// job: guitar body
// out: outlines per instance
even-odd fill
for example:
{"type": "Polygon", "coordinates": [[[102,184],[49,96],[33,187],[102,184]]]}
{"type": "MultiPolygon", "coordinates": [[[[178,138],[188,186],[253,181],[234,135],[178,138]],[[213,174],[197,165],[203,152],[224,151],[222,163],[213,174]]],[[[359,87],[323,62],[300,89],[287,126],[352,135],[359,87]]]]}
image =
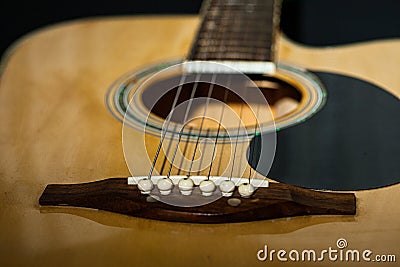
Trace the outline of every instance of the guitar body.
{"type": "MultiPolygon", "coordinates": [[[[398,205],[400,198],[400,184],[356,192],[358,213],[354,216],[319,216],[297,217],[236,224],[204,225],[166,222],[137,218],[101,211],[66,207],[58,208],[39,207],[38,198],[47,184],[88,182],[110,177],[127,177],[131,175],[124,160],[121,137],[121,123],[110,115],[104,103],[104,97],[110,85],[121,74],[150,64],[185,57],[198,25],[198,17],[123,17],[110,19],[94,19],[70,22],[41,30],[25,37],[12,47],[2,63],[2,74],[0,82],[0,185],[1,189],[0,242],[0,265],[5,266],[22,265],[55,266],[250,266],[260,264],[256,253],[266,245],[273,249],[312,249],[319,250],[335,247],[338,238],[346,238],[349,248],[361,250],[370,249],[376,254],[394,254],[400,257],[400,212],[398,205]]],[[[305,48],[282,37],[278,41],[278,60],[309,69],[346,75],[371,83],[400,98],[400,76],[395,74],[400,65],[399,40],[376,41],[333,48],[305,48]]],[[[138,163],[146,152],[142,143],[135,148],[138,163]]],[[[138,175],[147,175],[148,167],[136,170],[138,175]]],[[[275,260],[264,264],[289,264],[275,260]]],[[[310,262],[296,262],[296,266],[303,264],[308,266],[310,262]]],[[[325,265],[323,261],[314,265],[325,265]]],[[[394,262],[384,266],[395,266],[394,262]]],[[[358,264],[350,261],[349,266],[358,264]]]]}

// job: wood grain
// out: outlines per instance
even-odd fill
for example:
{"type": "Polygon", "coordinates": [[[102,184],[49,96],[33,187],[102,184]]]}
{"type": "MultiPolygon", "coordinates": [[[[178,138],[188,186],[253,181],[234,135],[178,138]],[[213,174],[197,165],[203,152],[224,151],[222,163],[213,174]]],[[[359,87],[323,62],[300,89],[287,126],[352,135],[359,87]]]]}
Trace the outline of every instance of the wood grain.
{"type": "MultiPolygon", "coordinates": [[[[233,224],[185,224],[149,220],[89,209],[62,208],[44,211],[37,202],[46,185],[52,183],[82,183],[109,177],[125,177],[130,175],[124,160],[121,142],[121,124],[108,113],[104,104],[104,96],[110,84],[123,73],[152,63],[185,56],[198,24],[198,17],[127,17],[123,18],[92,19],[70,22],[40,30],[18,42],[1,63],[3,71],[0,82],[0,242],[0,265],[8,266],[195,266],[260,266],[255,254],[266,244],[273,249],[324,249],[334,246],[339,237],[347,238],[350,248],[369,249],[377,253],[388,253],[400,255],[400,211],[397,204],[400,200],[400,185],[396,185],[379,189],[355,192],[358,203],[356,216],[306,216],[233,224]]],[[[310,68],[339,71],[361,77],[380,85],[400,97],[400,79],[396,72],[400,67],[399,40],[382,41],[343,47],[313,50],[282,40],[278,55],[281,60],[310,68]]],[[[326,262],[305,262],[287,263],[272,262],[277,266],[325,266],[326,262]]],[[[143,161],[143,152],[137,147],[137,160],[143,161]]],[[[144,174],[144,169],[130,170],[138,175],[144,174]]],[[[358,262],[347,262],[347,266],[360,266],[358,262]]],[[[384,266],[396,266],[395,262],[384,266]]]]}
{"type": "Polygon", "coordinates": [[[51,184],[47,186],[39,200],[41,206],[69,206],[90,208],[114,212],[137,217],[159,220],[193,223],[227,223],[253,221],[286,217],[308,215],[354,215],[356,211],[356,200],[354,194],[346,193],[320,192],[280,183],[271,183],[269,188],[260,188],[249,198],[241,198],[236,191],[231,198],[240,199],[241,203],[237,206],[228,205],[227,198],[222,197],[211,203],[196,207],[182,207],[170,205],[160,202],[146,202],[148,195],[142,195],[136,185],[132,186],[127,184],[127,178],[110,178],[110,179],[80,184],[51,184]]]}

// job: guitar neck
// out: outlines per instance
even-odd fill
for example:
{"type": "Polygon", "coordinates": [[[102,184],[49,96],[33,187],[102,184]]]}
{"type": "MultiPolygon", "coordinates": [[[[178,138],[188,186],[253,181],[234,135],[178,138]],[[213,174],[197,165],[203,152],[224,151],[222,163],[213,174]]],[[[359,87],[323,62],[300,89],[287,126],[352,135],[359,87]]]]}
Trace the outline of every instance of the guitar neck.
{"type": "Polygon", "coordinates": [[[188,60],[217,61],[236,61],[269,62],[274,60],[274,39],[277,26],[279,22],[278,9],[278,0],[209,0],[203,7],[202,22],[189,54],[188,60]]]}

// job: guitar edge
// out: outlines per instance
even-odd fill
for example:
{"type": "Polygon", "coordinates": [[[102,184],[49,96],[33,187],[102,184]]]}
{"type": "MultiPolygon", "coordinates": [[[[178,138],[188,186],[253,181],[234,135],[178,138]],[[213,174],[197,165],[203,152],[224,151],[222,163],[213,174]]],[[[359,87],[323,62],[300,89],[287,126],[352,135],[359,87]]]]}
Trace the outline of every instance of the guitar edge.
{"type": "MultiPolygon", "coordinates": [[[[37,202],[45,186],[52,183],[83,183],[107,177],[130,176],[123,157],[121,141],[121,124],[108,113],[104,104],[104,96],[110,84],[124,72],[155,62],[183,56],[189,47],[198,22],[197,17],[126,17],[111,19],[95,19],[71,22],[40,31],[19,43],[5,63],[0,85],[0,120],[5,127],[0,127],[0,183],[2,208],[0,212],[0,241],[3,245],[0,251],[0,261],[3,266],[35,264],[41,266],[55,266],[87,265],[108,266],[118,264],[122,266],[181,266],[183,261],[193,266],[251,266],[259,264],[256,253],[266,245],[275,248],[300,249],[309,248],[319,250],[334,247],[338,238],[346,238],[350,248],[369,249],[377,253],[400,254],[400,211],[396,205],[400,200],[400,184],[379,189],[355,192],[357,199],[357,214],[351,219],[346,216],[307,216],[225,225],[189,224],[162,222],[91,210],[65,209],[47,212],[40,209],[37,202]]],[[[398,97],[400,96],[400,79],[389,70],[399,69],[400,55],[398,51],[400,41],[393,40],[314,51],[282,40],[279,58],[307,68],[338,71],[361,78],[380,85],[398,97]],[[350,61],[349,56],[357,56],[358,61],[350,61]],[[385,68],[379,66],[383,56],[385,68]]],[[[138,161],[144,155],[138,152],[138,161]]],[[[300,261],[296,266],[308,263],[300,261]]],[[[349,261],[349,266],[358,264],[349,261]]],[[[394,262],[384,266],[395,266],[394,262]]]]}

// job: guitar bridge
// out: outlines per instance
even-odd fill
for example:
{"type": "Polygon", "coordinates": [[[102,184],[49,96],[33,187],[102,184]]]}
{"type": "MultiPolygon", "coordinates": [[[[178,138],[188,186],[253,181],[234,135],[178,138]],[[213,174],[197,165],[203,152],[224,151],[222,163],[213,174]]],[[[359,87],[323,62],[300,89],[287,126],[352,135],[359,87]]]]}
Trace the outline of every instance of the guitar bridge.
{"type": "MultiPolygon", "coordinates": [[[[231,197],[221,197],[216,200],[204,205],[188,207],[169,205],[159,200],[156,195],[152,196],[141,193],[137,184],[128,184],[127,178],[111,178],[90,183],[74,184],[51,184],[47,186],[39,200],[41,206],[67,206],[89,208],[118,213],[126,215],[150,219],[191,223],[227,223],[253,221],[295,216],[312,215],[354,215],[356,211],[356,199],[354,193],[341,193],[316,191],[280,183],[270,183],[268,187],[259,187],[250,197],[242,198],[236,190],[231,197]]],[[[200,194],[194,193],[192,197],[205,198],[200,194]]],[[[180,199],[188,197],[179,194],[180,199]]],[[[134,181],[132,176],[129,181],[134,181]]]]}

